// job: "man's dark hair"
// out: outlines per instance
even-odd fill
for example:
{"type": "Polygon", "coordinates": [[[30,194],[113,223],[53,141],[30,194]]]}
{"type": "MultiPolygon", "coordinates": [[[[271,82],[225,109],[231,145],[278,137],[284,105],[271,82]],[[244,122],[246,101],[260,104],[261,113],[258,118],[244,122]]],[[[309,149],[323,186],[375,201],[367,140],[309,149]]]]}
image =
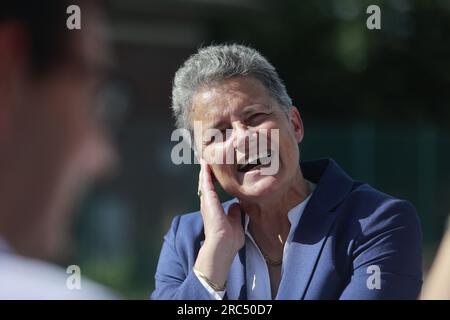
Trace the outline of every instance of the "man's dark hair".
{"type": "Polygon", "coordinates": [[[11,22],[16,23],[23,28],[26,38],[28,49],[28,59],[30,70],[33,74],[38,75],[45,73],[57,65],[67,57],[69,44],[74,38],[75,32],[67,29],[66,22],[68,15],[66,12],[68,6],[72,4],[78,4],[79,1],[57,0],[0,0],[0,29],[4,23],[11,22]]]}

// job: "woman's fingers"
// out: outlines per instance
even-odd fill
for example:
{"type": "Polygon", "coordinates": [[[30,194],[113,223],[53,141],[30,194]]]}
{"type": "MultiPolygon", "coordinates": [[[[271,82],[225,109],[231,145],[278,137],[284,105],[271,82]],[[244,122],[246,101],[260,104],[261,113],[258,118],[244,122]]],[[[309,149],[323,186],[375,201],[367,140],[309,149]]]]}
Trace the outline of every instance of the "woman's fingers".
{"type": "Polygon", "coordinates": [[[201,178],[201,182],[202,192],[213,191],[215,192],[214,187],[214,185],[211,176],[212,174],[211,169],[207,163],[204,159],[200,159],[201,169],[201,173],[202,177],[201,178]]]}
{"type": "Polygon", "coordinates": [[[236,204],[232,205],[227,217],[214,186],[212,170],[204,159],[200,159],[200,163],[201,167],[199,177],[200,203],[202,217],[204,225],[205,239],[209,243],[222,248],[237,248],[237,250],[241,248],[244,239],[242,226],[240,220],[240,205],[236,204]]]}
{"type": "Polygon", "coordinates": [[[201,168],[199,178],[200,201],[201,204],[202,214],[210,216],[218,214],[216,212],[222,213],[223,209],[220,202],[217,194],[214,188],[211,176],[211,170],[208,165],[204,159],[200,159],[201,168]]]}

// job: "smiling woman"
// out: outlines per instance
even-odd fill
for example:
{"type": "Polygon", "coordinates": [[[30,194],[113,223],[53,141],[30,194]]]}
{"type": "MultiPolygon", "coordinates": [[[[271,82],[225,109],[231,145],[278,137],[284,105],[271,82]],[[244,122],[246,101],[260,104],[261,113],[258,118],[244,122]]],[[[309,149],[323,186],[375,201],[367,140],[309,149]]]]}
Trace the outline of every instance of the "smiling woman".
{"type": "Polygon", "coordinates": [[[176,217],[165,239],[156,275],[156,288],[151,297],[157,299],[379,299],[394,298],[415,299],[421,288],[421,232],[415,210],[408,202],[392,198],[362,183],[355,182],[331,159],[300,163],[299,144],[304,138],[304,127],[299,111],[293,105],[284,85],[272,65],[254,49],[238,45],[218,45],[204,48],[188,59],[175,75],[172,104],[178,127],[194,132],[194,146],[200,161],[199,185],[200,211],[176,217]],[[221,204],[214,188],[214,178],[218,181],[225,191],[236,198],[221,204]],[[372,269],[380,270],[376,288],[367,285],[372,269]],[[277,171],[264,175],[263,168],[277,162],[277,171]],[[194,130],[193,123],[201,123],[201,130],[194,130]],[[220,136],[210,134],[207,130],[215,130],[220,136]],[[250,144],[252,139],[262,143],[250,144]]]}

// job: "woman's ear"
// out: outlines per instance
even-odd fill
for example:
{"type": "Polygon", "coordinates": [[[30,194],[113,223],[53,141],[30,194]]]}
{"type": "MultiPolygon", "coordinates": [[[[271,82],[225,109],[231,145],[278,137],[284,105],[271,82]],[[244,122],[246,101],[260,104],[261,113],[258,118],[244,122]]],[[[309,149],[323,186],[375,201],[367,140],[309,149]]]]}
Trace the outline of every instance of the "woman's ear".
{"type": "Polygon", "coordinates": [[[290,120],[294,133],[295,138],[297,142],[298,143],[299,143],[303,140],[304,134],[304,130],[303,123],[298,110],[295,106],[292,106],[289,112],[290,116],[290,120]]]}

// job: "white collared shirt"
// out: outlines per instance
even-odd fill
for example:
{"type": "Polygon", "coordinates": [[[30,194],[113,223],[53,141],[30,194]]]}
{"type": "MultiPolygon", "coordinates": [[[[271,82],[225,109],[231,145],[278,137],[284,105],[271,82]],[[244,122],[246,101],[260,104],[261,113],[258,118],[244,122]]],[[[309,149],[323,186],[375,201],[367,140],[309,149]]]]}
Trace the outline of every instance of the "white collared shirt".
{"type": "MultiPolygon", "coordinates": [[[[248,228],[250,218],[247,214],[245,217],[245,231],[246,239],[245,244],[246,248],[246,263],[247,295],[247,300],[271,300],[272,298],[269,273],[265,259],[249,231],[248,228]]],[[[286,259],[289,254],[289,251],[293,236],[304,210],[312,195],[311,191],[309,196],[290,210],[288,213],[288,217],[290,224],[290,230],[284,246],[283,252],[281,276],[282,278],[286,259]]],[[[208,285],[206,281],[201,278],[194,268],[194,272],[199,280],[209,293],[212,299],[218,300],[222,300],[225,293],[225,291],[216,292],[208,285]]],[[[316,187],[314,184],[310,183],[312,191],[316,187]]]]}
{"type": "Polygon", "coordinates": [[[67,284],[71,273],[67,273],[63,268],[43,261],[22,256],[16,254],[6,241],[2,240],[0,236],[0,300],[8,300],[12,299],[27,300],[73,300],[86,299],[90,300],[107,299],[118,299],[116,295],[104,287],[89,280],[81,275],[80,283],[82,287],[72,290],[67,284]]]}

